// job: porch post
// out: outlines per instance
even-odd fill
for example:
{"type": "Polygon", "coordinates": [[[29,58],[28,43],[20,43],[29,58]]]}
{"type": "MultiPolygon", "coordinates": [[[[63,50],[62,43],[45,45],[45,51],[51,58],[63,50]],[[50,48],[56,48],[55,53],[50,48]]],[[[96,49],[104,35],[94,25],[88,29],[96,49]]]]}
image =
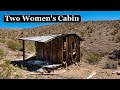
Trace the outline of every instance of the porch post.
{"type": "Polygon", "coordinates": [[[23,63],[25,59],[25,41],[23,39],[23,63]]]}

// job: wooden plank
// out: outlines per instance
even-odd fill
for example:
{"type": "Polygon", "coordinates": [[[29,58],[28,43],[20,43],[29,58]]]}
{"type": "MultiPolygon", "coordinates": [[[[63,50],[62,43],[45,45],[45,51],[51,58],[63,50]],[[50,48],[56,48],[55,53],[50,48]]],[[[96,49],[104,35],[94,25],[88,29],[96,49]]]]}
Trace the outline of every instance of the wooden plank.
{"type": "Polygon", "coordinates": [[[40,59],[41,61],[41,43],[37,42],[37,45],[38,49],[37,47],[38,51],[38,61],[40,59]]]}
{"type": "Polygon", "coordinates": [[[46,60],[50,61],[50,52],[51,48],[50,50],[51,46],[50,47],[51,43],[49,42],[47,43],[46,44],[46,60]]]}
{"type": "Polygon", "coordinates": [[[50,47],[51,51],[50,49],[50,62],[54,61],[53,60],[52,56],[53,58],[52,54],[53,55],[52,49],[53,51],[52,47],[53,49],[52,45],[52,41],[49,42],[51,43],[50,47]]]}
{"type": "Polygon", "coordinates": [[[48,62],[48,43],[45,43],[46,49],[46,59],[48,62]]]}
{"type": "Polygon", "coordinates": [[[67,35],[66,40],[66,60],[68,66],[69,64],[69,37],[67,35]]]}
{"type": "Polygon", "coordinates": [[[55,40],[55,63],[58,63],[59,59],[58,61],[58,57],[59,53],[58,55],[59,51],[59,39],[57,37],[55,40]]]}
{"type": "Polygon", "coordinates": [[[71,40],[71,36],[69,36],[68,48],[69,56],[68,65],[72,64],[71,63],[71,50],[72,46],[71,48],[72,45],[71,40]]]}
{"type": "Polygon", "coordinates": [[[49,52],[49,55],[48,56],[50,62],[51,50],[51,42],[49,42],[49,50],[48,48],[49,52]]]}
{"type": "Polygon", "coordinates": [[[40,52],[41,56],[40,54],[42,61],[44,58],[44,44],[43,43],[39,43],[41,44],[40,47],[41,45],[40,49],[41,47],[41,54],[40,52]]]}
{"type": "Polygon", "coordinates": [[[63,50],[62,38],[59,38],[59,63],[62,64],[63,64],[63,60],[62,57],[63,59],[63,54],[62,50],[63,50]]]}
{"type": "Polygon", "coordinates": [[[56,62],[58,65],[59,61],[59,54],[60,50],[59,45],[59,38],[56,38],[56,62]]]}
{"type": "Polygon", "coordinates": [[[38,50],[39,48],[39,59],[43,60],[44,59],[43,56],[43,44],[45,43],[41,43],[39,42],[38,48],[39,46],[38,50]]]}
{"type": "Polygon", "coordinates": [[[52,44],[53,50],[52,49],[53,57],[53,63],[55,63],[55,59],[56,53],[55,48],[56,50],[55,46],[56,48],[55,43],[55,39],[54,39],[52,44]]]}
{"type": "Polygon", "coordinates": [[[53,43],[53,63],[58,63],[59,61],[59,40],[60,39],[56,38],[54,39],[52,45],[53,43]]]}
{"type": "Polygon", "coordinates": [[[74,35],[71,35],[70,42],[70,54],[71,52],[70,64],[74,63],[73,62],[73,51],[74,49],[72,45],[74,44],[75,45],[74,39],[74,35]]]}
{"type": "Polygon", "coordinates": [[[44,42],[44,60],[46,60],[46,44],[44,42]]]}
{"type": "Polygon", "coordinates": [[[93,71],[86,79],[90,79],[91,78],[98,73],[95,72],[97,71],[93,71]]]}
{"type": "Polygon", "coordinates": [[[36,59],[40,58],[39,57],[39,51],[38,46],[38,42],[35,42],[36,50],[36,59]]]}
{"type": "Polygon", "coordinates": [[[43,56],[43,60],[45,60],[45,55],[44,54],[45,50],[44,45],[45,47],[45,43],[42,44],[43,49],[42,50],[43,56]]]}

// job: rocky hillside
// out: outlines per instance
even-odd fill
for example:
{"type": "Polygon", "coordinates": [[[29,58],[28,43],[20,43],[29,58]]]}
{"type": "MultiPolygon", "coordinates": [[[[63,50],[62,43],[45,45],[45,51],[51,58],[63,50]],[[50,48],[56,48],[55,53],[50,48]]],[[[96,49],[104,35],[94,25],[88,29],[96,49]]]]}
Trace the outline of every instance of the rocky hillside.
{"type": "MultiPolygon", "coordinates": [[[[81,61],[86,61],[87,60],[90,62],[101,61],[99,64],[105,61],[105,60],[109,60],[107,56],[111,53],[117,50],[120,50],[120,20],[115,20],[111,21],[92,21],[76,23],[66,23],[51,25],[38,27],[25,29],[19,30],[18,29],[16,30],[6,29],[0,28],[0,60],[12,60],[18,57],[20,57],[22,56],[21,47],[21,42],[16,39],[22,37],[35,36],[51,34],[55,34],[62,33],[62,34],[67,33],[75,33],[79,35],[84,41],[81,42],[81,54],[82,56],[81,61]]],[[[32,52],[30,51],[34,51],[34,47],[33,43],[29,42],[27,43],[30,43],[25,45],[28,45],[26,51],[28,51],[27,54],[30,53],[32,52]]],[[[84,67],[84,65],[87,65],[85,68],[88,67],[88,63],[83,62],[86,63],[82,66],[84,67]]],[[[93,68],[95,68],[94,65],[93,68]]],[[[110,76],[109,78],[111,78],[110,76]]]]}
{"type": "Polygon", "coordinates": [[[31,29],[15,30],[10,30],[4,31],[6,30],[0,30],[0,39],[11,39],[15,40],[20,37],[36,36],[41,35],[49,34],[66,33],[72,32],[77,34],[84,39],[84,42],[82,43],[82,47],[86,48],[88,50],[94,50],[108,52],[114,49],[120,49],[120,21],[118,20],[112,21],[92,21],[76,23],[69,23],[57,24],[48,26],[36,27],[31,29]]]}

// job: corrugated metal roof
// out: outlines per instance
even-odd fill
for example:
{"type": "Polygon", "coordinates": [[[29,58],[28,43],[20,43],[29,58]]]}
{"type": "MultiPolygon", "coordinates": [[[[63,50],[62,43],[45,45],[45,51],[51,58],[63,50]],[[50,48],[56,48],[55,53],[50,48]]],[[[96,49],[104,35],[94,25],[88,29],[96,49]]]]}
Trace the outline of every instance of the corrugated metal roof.
{"type": "Polygon", "coordinates": [[[54,34],[56,35],[52,35],[40,36],[28,37],[23,38],[19,38],[19,40],[26,40],[35,41],[42,42],[46,42],[53,39],[58,36],[61,36],[63,34],[54,34]]]}

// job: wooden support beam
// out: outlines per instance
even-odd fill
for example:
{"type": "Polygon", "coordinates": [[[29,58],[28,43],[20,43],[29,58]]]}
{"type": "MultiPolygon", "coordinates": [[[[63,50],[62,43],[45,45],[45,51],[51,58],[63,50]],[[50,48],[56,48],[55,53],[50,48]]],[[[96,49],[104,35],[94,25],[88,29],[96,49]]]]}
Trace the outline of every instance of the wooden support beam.
{"type": "Polygon", "coordinates": [[[66,37],[66,62],[68,66],[69,64],[69,37],[66,37]]]}
{"type": "Polygon", "coordinates": [[[25,41],[23,39],[23,63],[25,59],[25,41]]]}

